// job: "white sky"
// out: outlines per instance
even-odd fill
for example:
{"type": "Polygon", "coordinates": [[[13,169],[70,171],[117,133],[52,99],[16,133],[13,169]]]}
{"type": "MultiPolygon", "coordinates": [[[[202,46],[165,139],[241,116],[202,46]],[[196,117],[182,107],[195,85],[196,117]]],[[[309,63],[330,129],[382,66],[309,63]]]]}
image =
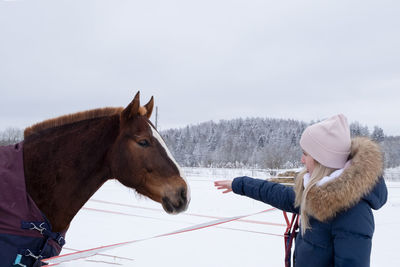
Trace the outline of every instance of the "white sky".
{"type": "Polygon", "coordinates": [[[159,128],[164,129],[213,120],[253,117],[293,118],[308,122],[325,118],[338,113],[346,114],[350,122],[357,121],[372,128],[378,124],[388,135],[400,135],[400,48],[400,2],[396,0],[360,1],[302,1],[234,0],[170,1],[86,0],[10,1],[0,0],[0,130],[9,126],[24,127],[48,118],[89,109],[108,106],[126,106],[139,89],[144,103],[153,95],[159,110],[159,128]]]}

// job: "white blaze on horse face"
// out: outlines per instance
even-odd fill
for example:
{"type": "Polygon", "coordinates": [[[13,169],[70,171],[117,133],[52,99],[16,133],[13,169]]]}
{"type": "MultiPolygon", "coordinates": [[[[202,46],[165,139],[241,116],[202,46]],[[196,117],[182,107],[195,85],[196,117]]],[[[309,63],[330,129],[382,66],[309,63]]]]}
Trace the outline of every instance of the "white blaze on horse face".
{"type": "Polygon", "coordinates": [[[179,165],[174,158],[166,145],[164,141],[160,135],[157,131],[153,126],[149,124],[152,131],[154,137],[155,137],[165,150],[168,156],[171,160],[176,166],[179,172],[180,178],[181,176],[184,180],[187,186],[187,197],[188,203],[190,202],[191,198],[191,194],[189,184],[184,174],[179,165]]]}

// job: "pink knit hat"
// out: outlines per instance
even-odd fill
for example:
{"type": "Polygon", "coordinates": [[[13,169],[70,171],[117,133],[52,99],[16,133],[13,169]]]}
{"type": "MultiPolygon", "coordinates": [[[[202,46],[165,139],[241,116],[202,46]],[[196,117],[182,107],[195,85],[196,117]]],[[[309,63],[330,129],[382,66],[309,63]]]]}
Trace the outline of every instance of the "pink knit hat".
{"type": "Polygon", "coordinates": [[[347,160],[350,153],[351,144],[350,131],[346,117],[342,113],[320,122],[307,127],[303,133],[300,140],[300,145],[302,149],[314,158],[318,162],[327,167],[338,169],[343,168],[347,160]]]}

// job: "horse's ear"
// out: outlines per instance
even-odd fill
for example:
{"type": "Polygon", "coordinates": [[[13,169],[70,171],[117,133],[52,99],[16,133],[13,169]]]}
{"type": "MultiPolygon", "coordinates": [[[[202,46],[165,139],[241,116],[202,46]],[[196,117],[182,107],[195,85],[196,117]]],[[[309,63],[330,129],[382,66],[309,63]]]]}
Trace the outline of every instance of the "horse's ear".
{"type": "Polygon", "coordinates": [[[146,117],[149,119],[151,116],[154,105],[154,100],[153,96],[152,96],[149,102],[144,106],[147,112],[146,113],[146,117]]]}
{"type": "Polygon", "coordinates": [[[121,115],[123,119],[127,121],[137,115],[138,115],[140,104],[140,91],[138,91],[135,96],[134,98],[128,106],[122,111],[121,115]]]}

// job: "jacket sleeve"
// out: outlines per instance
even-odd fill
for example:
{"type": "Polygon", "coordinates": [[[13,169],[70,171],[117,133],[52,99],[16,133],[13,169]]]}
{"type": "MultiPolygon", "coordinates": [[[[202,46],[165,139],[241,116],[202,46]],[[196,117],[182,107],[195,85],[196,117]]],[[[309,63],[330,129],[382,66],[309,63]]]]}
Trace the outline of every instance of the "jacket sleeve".
{"type": "Polygon", "coordinates": [[[242,195],[261,201],[281,210],[294,213],[299,213],[299,209],[294,207],[295,195],[293,188],[276,183],[271,182],[264,180],[251,178],[247,176],[235,178],[232,183],[232,189],[234,193],[242,195]]]}
{"type": "Polygon", "coordinates": [[[369,202],[362,200],[360,202],[351,208],[337,214],[331,225],[331,234],[333,243],[333,247],[335,267],[344,267],[348,266],[357,267],[370,266],[370,258],[373,234],[374,232],[374,217],[369,202]]]}
{"type": "Polygon", "coordinates": [[[363,198],[368,202],[372,209],[377,210],[381,208],[387,201],[388,192],[387,189],[384,178],[383,177],[379,177],[379,179],[377,183],[373,189],[368,195],[363,198]]]}

